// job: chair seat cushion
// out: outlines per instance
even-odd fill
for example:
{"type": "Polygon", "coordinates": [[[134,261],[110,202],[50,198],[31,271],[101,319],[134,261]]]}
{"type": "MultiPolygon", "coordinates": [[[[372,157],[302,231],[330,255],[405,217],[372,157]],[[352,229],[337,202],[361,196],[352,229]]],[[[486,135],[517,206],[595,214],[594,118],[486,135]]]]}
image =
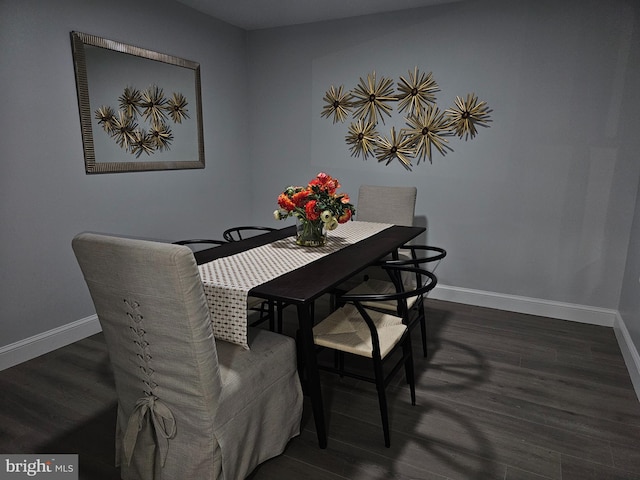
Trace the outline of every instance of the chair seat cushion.
{"type": "MultiPolygon", "coordinates": [[[[365,357],[372,358],[372,342],[371,333],[364,319],[353,305],[346,305],[330,314],[313,328],[314,341],[317,345],[342,351],[365,357]]],[[[401,339],[406,330],[401,318],[391,314],[374,311],[369,311],[370,315],[376,327],[378,333],[382,358],[384,358],[401,339]]]]}
{"type": "MultiPolygon", "coordinates": [[[[359,284],[347,292],[347,295],[354,294],[392,294],[396,293],[396,289],[394,285],[391,281],[387,281],[374,278],[369,278],[369,279],[359,284]]],[[[362,302],[363,306],[385,310],[391,312],[396,312],[398,303],[399,302],[395,301],[368,301],[362,302]]],[[[407,298],[407,307],[412,308],[415,304],[419,296],[414,296],[407,298]]],[[[406,290],[415,289],[415,279],[411,279],[414,281],[408,282],[414,285],[406,285],[406,290]]]]}
{"type": "MultiPolygon", "coordinates": [[[[238,382],[242,381],[244,388],[248,385],[260,392],[277,382],[280,378],[289,376],[297,372],[295,341],[290,337],[274,333],[264,329],[248,327],[248,342],[251,350],[240,348],[236,344],[216,339],[216,345],[223,391],[223,394],[230,393],[237,389],[238,382]]],[[[244,391],[245,396],[240,401],[248,404],[255,396],[244,391]]]]}

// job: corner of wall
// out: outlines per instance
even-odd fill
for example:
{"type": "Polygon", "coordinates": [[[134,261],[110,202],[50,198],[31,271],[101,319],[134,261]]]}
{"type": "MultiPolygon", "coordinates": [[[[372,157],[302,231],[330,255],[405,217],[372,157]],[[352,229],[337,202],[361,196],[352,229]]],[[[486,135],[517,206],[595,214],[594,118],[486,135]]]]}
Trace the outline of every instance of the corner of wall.
{"type": "Polygon", "coordinates": [[[633,385],[636,395],[640,402],[640,354],[633,342],[622,316],[618,312],[614,325],[614,331],[633,385]]]}

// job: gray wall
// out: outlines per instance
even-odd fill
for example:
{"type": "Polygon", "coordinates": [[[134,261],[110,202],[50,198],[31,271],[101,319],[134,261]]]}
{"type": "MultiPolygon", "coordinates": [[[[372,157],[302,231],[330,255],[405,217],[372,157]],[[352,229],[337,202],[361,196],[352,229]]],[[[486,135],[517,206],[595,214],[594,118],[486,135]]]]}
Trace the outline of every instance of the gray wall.
{"type": "Polygon", "coordinates": [[[230,222],[247,220],[251,206],[248,191],[248,149],[246,139],[246,32],[167,0],[109,0],[0,0],[0,90],[3,94],[0,121],[1,172],[0,177],[0,261],[2,274],[0,294],[0,347],[89,316],[95,313],[71,250],[70,241],[77,232],[89,230],[167,239],[207,236],[218,237],[230,222]],[[73,29],[199,62],[201,67],[206,166],[204,170],[85,175],[70,37],[73,29]]]}
{"type": "Polygon", "coordinates": [[[619,310],[627,328],[630,336],[637,350],[640,351],[640,191],[637,199],[632,231],[629,244],[629,253],[627,261],[619,310]]]}
{"type": "Polygon", "coordinates": [[[73,235],[84,229],[163,238],[218,236],[227,225],[247,222],[280,225],[272,219],[276,195],[286,185],[305,182],[322,169],[339,178],[354,198],[361,183],[419,186],[417,220],[429,227],[427,242],[445,246],[451,254],[438,270],[441,283],[452,286],[620,310],[636,343],[640,345],[640,317],[637,293],[640,264],[637,192],[639,175],[638,97],[639,69],[639,8],[635,1],[543,0],[462,2],[406,12],[246,33],[169,1],[0,0],[0,87],[2,92],[0,201],[2,287],[0,295],[0,347],[91,315],[94,311],[69,246],[73,235]],[[201,62],[202,69],[206,170],[85,176],[69,35],[74,29],[201,62]],[[440,86],[439,103],[448,107],[455,96],[475,92],[493,108],[493,124],[472,141],[453,141],[454,152],[407,172],[398,164],[386,166],[350,157],[344,142],[344,127],[319,118],[322,96],[331,83],[351,87],[371,70],[396,78],[415,66],[433,73],[440,86]]]}
{"type": "MultiPolygon", "coordinates": [[[[355,196],[361,183],[418,185],[416,215],[428,228],[428,242],[445,246],[450,254],[438,270],[440,282],[445,285],[609,309],[618,309],[639,175],[638,96],[639,5],[631,1],[556,0],[496,1],[463,2],[371,17],[249,32],[249,64],[252,113],[251,122],[255,222],[269,218],[277,190],[289,184],[303,182],[321,169],[340,178],[345,190],[355,196]],[[445,109],[452,104],[455,96],[475,92],[493,108],[493,123],[472,141],[452,140],[453,152],[444,157],[436,153],[432,164],[419,164],[409,173],[397,162],[388,166],[351,157],[344,141],[347,127],[320,117],[322,97],[331,84],[351,88],[371,71],[397,79],[415,67],[432,72],[441,89],[437,97],[445,109]]],[[[391,125],[403,126],[401,119],[388,120],[383,132],[387,135],[391,125]]]]}
{"type": "MultiPolygon", "coordinates": [[[[640,180],[639,178],[638,192],[635,202],[635,210],[633,216],[632,228],[629,240],[626,263],[621,296],[618,309],[635,347],[640,353],[640,180]]],[[[637,6],[636,11],[634,35],[632,41],[633,48],[629,55],[629,63],[637,66],[630,74],[628,85],[636,85],[635,89],[626,89],[625,108],[628,112],[637,111],[640,104],[640,92],[637,87],[640,83],[640,72],[637,68],[640,64],[640,21],[637,6]]],[[[640,164],[640,155],[637,143],[626,142],[620,147],[629,163],[640,164]]],[[[639,120],[631,121],[630,119],[624,127],[623,133],[625,138],[638,138],[639,120]]],[[[636,364],[640,360],[636,357],[636,364]]]]}

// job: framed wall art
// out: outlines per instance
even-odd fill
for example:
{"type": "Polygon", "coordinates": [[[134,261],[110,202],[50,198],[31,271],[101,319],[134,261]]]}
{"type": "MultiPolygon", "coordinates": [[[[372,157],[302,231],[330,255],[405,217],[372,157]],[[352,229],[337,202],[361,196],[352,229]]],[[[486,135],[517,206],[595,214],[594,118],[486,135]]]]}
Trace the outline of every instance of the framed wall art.
{"type": "Polygon", "coordinates": [[[92,35],[73,31],[71,36],[86,174],[205,168],[202,118],[200,68],[198,63],[92,35]]]}

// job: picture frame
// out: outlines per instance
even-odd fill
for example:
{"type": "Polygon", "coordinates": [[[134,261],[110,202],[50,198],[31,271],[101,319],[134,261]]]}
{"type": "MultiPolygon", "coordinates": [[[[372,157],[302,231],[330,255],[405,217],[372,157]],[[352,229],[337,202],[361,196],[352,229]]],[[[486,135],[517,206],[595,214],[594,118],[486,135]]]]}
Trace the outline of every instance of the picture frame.
{"type": "Polygon", "coordinates": [[[86,173],[91,174],[182,169],[200,169],[205,167],[204,144],[202,120],[200,65],[196,62],[72,30],[71,39],[86,173]]]}

